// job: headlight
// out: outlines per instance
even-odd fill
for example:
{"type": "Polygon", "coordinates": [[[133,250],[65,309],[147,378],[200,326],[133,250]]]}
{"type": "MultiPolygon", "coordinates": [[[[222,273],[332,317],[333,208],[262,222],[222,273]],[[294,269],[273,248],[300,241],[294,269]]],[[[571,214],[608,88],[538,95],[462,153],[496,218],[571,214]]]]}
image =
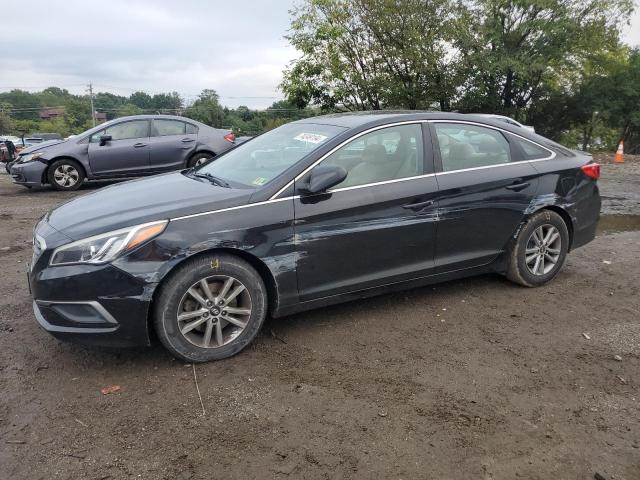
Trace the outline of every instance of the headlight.
{"type": "Polygon", "coordinates": [[[132,250],[163,232],[168,222],[164,220],[131,227],[91,237],[65,245],[56,249],[53,254],[50,261],[51,266],[83,263],[90,264],[101,264],[108,263],[122,254],[132,250]]]}
{"type": "Polygon", "coordinates": [[[36,160],[42,156],[42,153],[32,153],[34,154],[29,154],[21,156],[18,158],[17,163],[25,163],[36,160]]]}

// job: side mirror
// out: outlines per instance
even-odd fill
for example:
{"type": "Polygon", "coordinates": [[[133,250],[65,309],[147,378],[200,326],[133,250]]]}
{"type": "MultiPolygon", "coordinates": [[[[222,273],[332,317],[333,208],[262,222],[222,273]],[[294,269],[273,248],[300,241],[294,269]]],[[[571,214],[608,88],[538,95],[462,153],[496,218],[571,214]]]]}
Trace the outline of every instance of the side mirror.
{"type": "Polygon", "coordinates": [[[112,140],[112,136],[110,135],[102,135],[100,138],[100,143],[99,141],[100,146],[104,146],[106,143],[111,141],[112,140]]]}
{"type": "Polygon", "coordinates": [[[311,170],[310,174],[306,183],[305,183],[298,188],[300,192],[308,194],[314,194],[326,191],[328,189],[342,182],[347,176],[347,172],[343,167],[335,165],[320,165],[311,170]]]}

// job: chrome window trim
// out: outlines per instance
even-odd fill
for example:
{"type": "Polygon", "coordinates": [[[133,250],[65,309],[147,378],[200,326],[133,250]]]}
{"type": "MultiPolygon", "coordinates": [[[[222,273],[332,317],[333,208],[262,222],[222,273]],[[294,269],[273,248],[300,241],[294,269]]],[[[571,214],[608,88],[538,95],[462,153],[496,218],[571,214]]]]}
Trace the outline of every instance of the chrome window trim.
{"type": "Polygon", "coordinates": [[[326,193],[334,193],[368,187],[400,182],[441,175],[499,167],[551,160],[558,155],[548,148],[519,134],[494,126],[475,121],[438,119],[430,120],[421,120],[410,120],[397,122],[376,126],[366,130],[342,142],[313,163],[285,185],[267,200],[254,203],[177,217],[169,219],[170,222],[212,214],[236,210],[289,200],[299,199],[301,195],[295,195],[278,198],[278,196],[292,186],[294,182],[303,176],[333,153],[345,145],[362,136],[381,129],[400,125],[430,123],[458,123],[474,125],[495,130],[513,135],[531,143],[549,152],[550,156],[545,158],[519,161],[502,164],[491,165],[439,172],[359,185],[330,190],[326,193]]]}
{"type": "MultiPolygon", "coordinates": [[[[438,119],[428,120],[423,119],[398,122],[373,127],[345,140],[328,152],[298,175],[277,192],[271,196],[269,200],[277,199],[279,195],[291,187],[291,185],[340,148],[362,136],[377,130],[400,125],[430,123],[457,123],[473,125],[508,133],[527,141],[549,152],[550,156],[540,159],[526,160],[504,164],[490,165],[465,169],[461,169],[444,172],[436,172],[435,175],[466,171],[487,168],[510,165],[535,161],[543,161],[550,160],[556,157],[556,153],[549,149],[519,134],[494,126],[475,121],[438,119]]],[[[357,187],[365,187],[380,184],[383,182],[377,182],[370,184],[364,184],[357,187]]],[[[396,179],[393,181],[401,181],[416,177],[407,177],[400,179],[396,179]]],[[[340,191],[343,189],[337,189],[336,191],[340,191]]],[[[344,187],[348,189],[353,187],[344,187]]]]}
{"type": "Polygon", "coordinates": [[[428,120],[427,123],[451,123],[468,124],[491,129],[500,131],[501,133],[505,132],[537,146],[550,153],[550,156],[538,159],[524,160],[502,164],[491,165],[446,171],[437,172],[438,175],[466,171],[503,166],[539,161],[546,161],[554,158],[558,155],[548,148],[523,136],[501,128],[477,122],[461,120],[449,120],[440,119],[436,120],[428,120]]]}
{"type": "Polygon", "coordinates": [[[435,176],[434,172],[429,174],[427,174],[401,178],[371,183],[353,186],[348,187],[344,187],[333,190],[327,190],[326,194],[327,193],[333,193],[363,188],[368,187],[401,182],[411,180],[424,178],[431,177],[435,176]]]}
{"type": "Polygon", "coordinates": [[[426,122],[423,120],[412,120],[408,121],[404,121],[391,123],[374,127],[373,127],[347,139],[332,149],[298,175],[272,196],[270,200],[278,197],[283,192],[290,188],[293,183],[298,180],[326,158],[347,144],[366,134],[382,129],[401,125],[414,124],[420,124],[426,122]]]}

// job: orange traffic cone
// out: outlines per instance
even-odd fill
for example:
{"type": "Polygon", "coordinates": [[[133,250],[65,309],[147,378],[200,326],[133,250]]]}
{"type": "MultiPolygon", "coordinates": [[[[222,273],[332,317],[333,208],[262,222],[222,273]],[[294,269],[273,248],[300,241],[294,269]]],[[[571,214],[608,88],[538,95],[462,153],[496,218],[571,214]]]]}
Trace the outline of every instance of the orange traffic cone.
{"type": "Polygon", "coordinates": [[[619,144],[615,155],[614,162],[617,163],[624,163],[624,154],[623,141],[621,140],[619,144]]]}

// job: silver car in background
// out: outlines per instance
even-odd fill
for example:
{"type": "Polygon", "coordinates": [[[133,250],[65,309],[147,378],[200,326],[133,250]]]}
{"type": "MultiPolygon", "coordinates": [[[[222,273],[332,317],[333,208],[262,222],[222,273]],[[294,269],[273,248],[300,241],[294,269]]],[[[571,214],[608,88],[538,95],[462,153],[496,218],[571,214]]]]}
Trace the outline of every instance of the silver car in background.
{"type": "Polygon", "coordinates": [[[183,117],[163,115],[139,115],[128,117],[122,117],[102,124],[83,133],[66,140],[48,141],[23,150],[9,168],[14,183],[29,187],[47,184],[58,190],[76,190],[86,180],[109,179],[143,176],[191,167],[207,162],[235,145],[235,135],[229,130],[213,128],[199,122],[183,117]]]}
{"type": "Polygon", "coordinates": [[[473,114],[475,115],[503,122],[513,126],[519,127],[529,131],[535,133],[535,129],[533,126],[521,124],[521,123],[507,116],[494,114],[473,114]]]}

